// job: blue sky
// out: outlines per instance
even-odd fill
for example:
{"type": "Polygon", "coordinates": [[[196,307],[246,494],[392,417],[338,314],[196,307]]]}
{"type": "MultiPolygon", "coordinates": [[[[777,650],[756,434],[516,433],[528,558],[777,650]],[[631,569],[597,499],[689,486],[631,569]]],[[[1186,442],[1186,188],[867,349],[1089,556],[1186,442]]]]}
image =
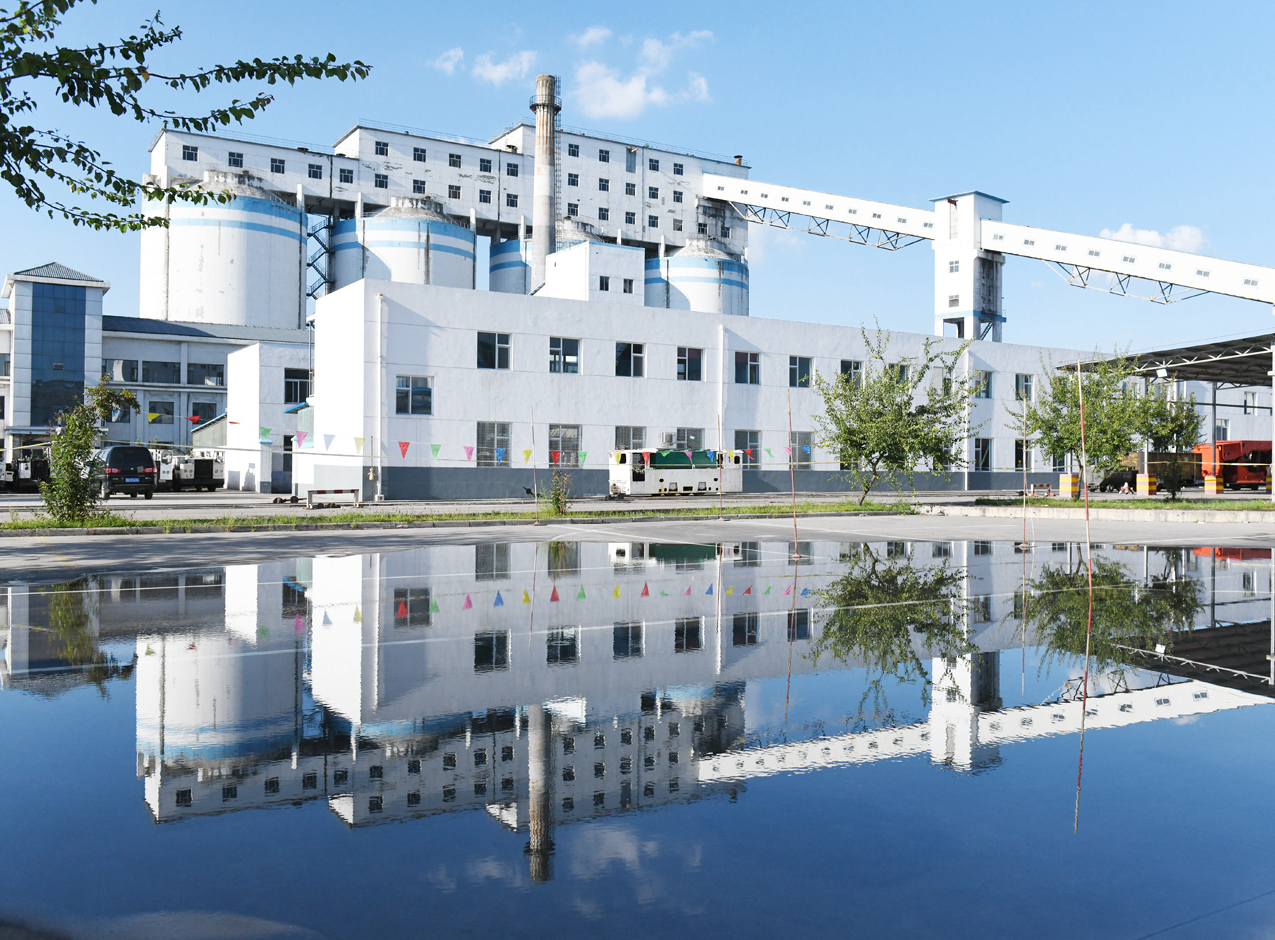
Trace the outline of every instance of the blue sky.
{"type": "MultiPolygon", "coordinates": [[[[918,206],[947,193],[978,189],[1008,199],[1005,220],[1093,235],[1127,226],[1142,238],[1253,263],[1274,265],[1269,48],[1275,5],[1254,3],[888,4],[727,5],[476,4],[225,3],[164,6],[165,23],[184,27],[185,39],[158,64],[174,70],[239,57],[328,52],[373,64],[373,77],[361,83],[312,82],[277,90],[277,102],[244,131],[272,137],[328,144],[356,119],[371,119],[485,138],[524,116],[536,72],[552,71],[565,79],[563,123],[717,153],[745,154],[757,179],[918,206]]],[[[932,325],[932,255],[926,243],[895,253],[753,226],[751,251],[752,315],[850,324],[879,322],[896,330],[930,332],[932,325]]],[[[1086,348],[1145,347],[1275,330],[1270,310],[1256,303],[1207,296],[1167,307],[1068,287],[1042,263],[1010,258],[1005,268],[1006,341],[1086,348]]],[[[106,312],[136,316],[139,237],[81,230],[37,216],[6,192],[0,195],[0,257],[9,272],[55,259],[113,282],[106,312]]],[[[123,172],[144,173],[154,128],[49,102],[38,113],[46,124],[96,143],[123,172]]],[[[62,41],[101,41],[131,30],[154,12],[153,0],[81,7],[70,14],[62,41]]],[[[195,105],[158,94],[155,102],[195,105]]]]}

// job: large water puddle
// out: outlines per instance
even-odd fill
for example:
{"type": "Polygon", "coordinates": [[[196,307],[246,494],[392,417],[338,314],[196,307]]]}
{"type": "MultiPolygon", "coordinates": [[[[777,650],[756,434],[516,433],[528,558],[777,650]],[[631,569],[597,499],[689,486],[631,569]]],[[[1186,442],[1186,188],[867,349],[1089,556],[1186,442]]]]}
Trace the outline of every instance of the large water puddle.
{"type": "Polygon", "coordinates": [[[139,574],[104,570],[72,582],[0,585],[6,635],[0,699],[3,917],[75,937],[702,936],[1186,937],[1267,935],[1275,918],[1269,790],[1273,777],[1272,553],[1262,550],[1095,546],[1093,630],[1083,553],[1075,544],[1038,542],[525,543],[462,545],[139,574]]]}

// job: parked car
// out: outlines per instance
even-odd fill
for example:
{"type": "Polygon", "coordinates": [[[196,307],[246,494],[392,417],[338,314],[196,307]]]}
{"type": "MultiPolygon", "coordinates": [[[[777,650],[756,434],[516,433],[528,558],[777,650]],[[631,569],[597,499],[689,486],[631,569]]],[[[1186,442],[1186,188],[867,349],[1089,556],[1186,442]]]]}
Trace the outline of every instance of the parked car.
{"type": "Polygon", "coordinates": [[[108,498],[116,493],[125,493],[134,499],[139,494],[150,500],[156,490],[157,470],[155,462],[149,449],[143,446],[127,445],[116,445],[104,449],[100,454],[102,465],[98,477],[99,493],[102,498],[108,498]]]}

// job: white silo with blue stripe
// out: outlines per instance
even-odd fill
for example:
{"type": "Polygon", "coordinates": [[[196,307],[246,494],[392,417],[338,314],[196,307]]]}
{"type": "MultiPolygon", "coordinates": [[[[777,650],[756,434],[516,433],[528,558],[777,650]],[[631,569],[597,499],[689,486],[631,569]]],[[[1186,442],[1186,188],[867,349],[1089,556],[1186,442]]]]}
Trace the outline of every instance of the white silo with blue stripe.
{"type": "Polygon", "coordinates": [[[690,238],[684,248],[664,258],[647,259],[645,274],[645,305],[731,315],[748,316],[748,265],[708,239],[690,238]]]}
{"type": "Polygon", "coordinates": [[[531,239],[512,238],[504,241],[495,242],[491,245],[489,260],[489,287],[490,291],[519,294],[529,293],[531,239]]]}
{"type": "Polygon", "coordinates": [[[424,198],[394,197],[390,207],[368,217],[337,221],[332,245],[335,257],[335,288],[339,289],[363,278],[469,289],[474,288],[475,256],[475,236],[472,230],[456,223],[447,216],[438,202],[424,198]]]}

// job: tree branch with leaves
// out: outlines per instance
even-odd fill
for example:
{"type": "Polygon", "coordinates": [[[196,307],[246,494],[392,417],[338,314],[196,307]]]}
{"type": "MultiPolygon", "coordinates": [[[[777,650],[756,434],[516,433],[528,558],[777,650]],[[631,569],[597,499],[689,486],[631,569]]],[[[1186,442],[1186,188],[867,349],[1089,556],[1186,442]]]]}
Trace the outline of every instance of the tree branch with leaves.
{"type": "Polygon", "coordinates": [[[84,0],[24,0],[13,10],[0,10],[0,176],[29,207],[91,228],[129,231],[167,224],[159,215],[137,211],[97,211],[80,205],[74,197],[86,196],[128,210],[145,200],[178,201],[199,204],[228,201],[228,194],[140,181],[118,172],[100,150],[60,130],[36,127],[31,121],[39,106],[33,92],[49,94],[70,105],[108,109],[112,114],[142,123],[158,121],[177,129],[204,133],[254,118],[275,100],[273,95],[265,90],[195,114],[154,106],[142,97],[147,88],[202,92],[213,86],[263,81],[268,86],[315,78],[345,81],[366,78],[372,68],[361,61],[337,62],[335,55],[242,59],[188,72],[151,71],[150,57],[183,38],[180,27],[165,29],[158,13],[134,34],[110,44],[62,47],[55,38],[66,14],[84,0]],[[45,190],[50,183],[68,189],[72,199],[61,199],[45,190]]]}

